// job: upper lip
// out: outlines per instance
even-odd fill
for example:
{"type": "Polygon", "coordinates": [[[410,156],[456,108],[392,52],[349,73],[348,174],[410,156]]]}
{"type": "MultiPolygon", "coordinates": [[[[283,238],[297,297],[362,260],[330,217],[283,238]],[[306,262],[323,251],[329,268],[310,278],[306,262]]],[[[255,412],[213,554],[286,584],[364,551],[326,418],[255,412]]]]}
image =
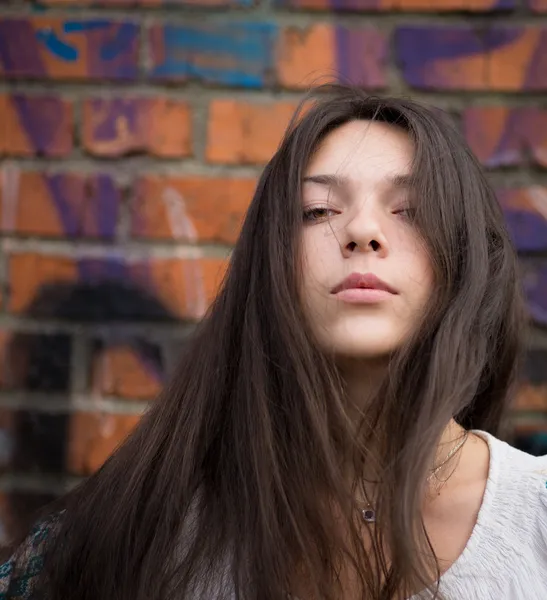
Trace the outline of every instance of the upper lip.
{"type": "Polygon", "coordinates": [[[395,289],[372,273],[367,273],[363,274],[359,273],[352,273],[339,284],[333,288],[332,293],[334,294],[347,289],[372,289],[383,290],[392,294],[397,294],[395,289]]]}

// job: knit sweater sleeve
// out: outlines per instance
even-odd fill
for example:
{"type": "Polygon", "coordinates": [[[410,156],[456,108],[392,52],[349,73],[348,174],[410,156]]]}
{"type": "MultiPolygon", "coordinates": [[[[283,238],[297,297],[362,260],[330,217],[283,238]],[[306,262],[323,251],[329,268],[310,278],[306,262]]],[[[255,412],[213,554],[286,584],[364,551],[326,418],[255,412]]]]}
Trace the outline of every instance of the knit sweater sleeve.
{"type": "Polygon", "coordinates": [[[29,535],[24,542],[12,555],[7,561],[0,565],[0,600],[38,600],[41,596],[37,585],[39,577],[42,571],[44,562],[44,556],[48,540],[50,539],[58,525],[58,518],[51,518],[34,526],[29,535]]]}

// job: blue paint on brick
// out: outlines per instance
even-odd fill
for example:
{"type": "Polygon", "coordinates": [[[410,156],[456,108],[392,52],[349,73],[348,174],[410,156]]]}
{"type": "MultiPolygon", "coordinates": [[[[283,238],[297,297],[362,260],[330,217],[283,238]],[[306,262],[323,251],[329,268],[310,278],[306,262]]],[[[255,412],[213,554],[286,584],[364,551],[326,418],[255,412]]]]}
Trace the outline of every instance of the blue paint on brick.
{"type": "Polygon", "coordinates": [[[112,21],[102,20],[89,20],[87,21],[68,21],[63,24],[63,31],[68,34],[73,33],[78,33],[97,30],[102,30],[110,28],[112,25],[112,21]]]}
{"type": "Polygon", "coordinates": [[[274,46],[278,31],[276,24],[264,23],[234,24],[215,27],[193,27],[169,25],[163,29],[164,60],[153,69],[152,76],[158,78],[195,78],[214,83],[252,88],[264,86],[267,73],[274,65],[274,46]]]}
{"type": "Polygon", "coordinates": [[[78,49],[66,42],[60,39],[54,31],[46,29],[36,30],[36,37],[48,50],[52,54],[59,58],[68,62],[74,62],[78,60],[79,54],[78,49]]]}

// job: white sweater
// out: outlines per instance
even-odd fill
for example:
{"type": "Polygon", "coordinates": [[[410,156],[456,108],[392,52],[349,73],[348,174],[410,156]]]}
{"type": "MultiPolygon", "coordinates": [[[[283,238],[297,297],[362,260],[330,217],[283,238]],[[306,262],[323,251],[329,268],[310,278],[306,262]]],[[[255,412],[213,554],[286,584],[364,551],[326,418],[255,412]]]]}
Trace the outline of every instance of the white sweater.
{"type": "MultiPolygon", "coordinates": [[[[440,590],[447,600],[547,600],[547,457],[534,457],[516,449],[484,432],[474,431],[488,442],[490,450],[490,466],[486,489],[476,524],[463,552],[440,580],[440,590]]],[[[419,600],[432,597],[424,593],[413,596],[411,600],[419,600]]]]}

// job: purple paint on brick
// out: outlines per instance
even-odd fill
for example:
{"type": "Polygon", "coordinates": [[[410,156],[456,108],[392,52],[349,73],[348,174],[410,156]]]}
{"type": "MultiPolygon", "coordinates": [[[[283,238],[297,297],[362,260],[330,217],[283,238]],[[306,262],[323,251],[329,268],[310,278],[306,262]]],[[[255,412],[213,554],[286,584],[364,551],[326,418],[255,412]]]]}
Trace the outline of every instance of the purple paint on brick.
{"type": "Polygon", "coordinates": [[[523,286],[528,303],[529,311],[534,321],[539,324],[547,325],[547,263],[543,262],[535,262],[527,261],[523,266],[523,286]]]}
{"type": "Polygon", "coordinates": [[[547,219],[541,207],[547,206],[547,188],[538,186],[522,189],[503,189],[497,191],[497,197],[503,209],[514,244],[519,251],[547,251],[547,219]]]}
{"type": "Polygon", "coordinates": [[[441,27],[409,26],[398,28],[395,33],[395,44],[397,57],[402,66],[405,80],[411,85],[418,87],[432,87],[437,83],[438,75],[428,73],[429,69],[435,66],[435,61],[454,60],[494,51],[517,40],[523,29],[515,28],[493,28],[485,32],[471,27],[441,27]]]}
{"type": "Polygon", "coordinates": [[[53,175],[44,175],[46,186],[48,188],[51,199],[56,209],[62,224],[63,230],[68,236],[72,236],[76,235],[79,229],[79,220],[78,215],[73,204],[71,204],[70,200],[67,196],[67,191],[65,186],[66,180],[66,175],[57,174],[53,175]]]}
{"type": "Polygon", "coordinates": [[[387,58],[387,44],[385,36],[376,30],[368,28],[353,29],[337,26],[335,31],[337,74],[341,81],[369,88],[380,88],[386,85],[384,69],[387,58]]]}
{"type": "Polygon", "coordinates": [[[502,130],[499,136],[495,141],[495,147],[485,146],[485,142],[490,141],[492,136],[489,130],[485,110],[481,108],[470,108],[465,110],[463,117],[465,136],[473,151],[485,166],[489,167],[512,166],[520,164],[523,157],[523,140],[520,135],[521,115],[517,108],[509,111],[504,121],[502,130]]]}
{"type": "Polygon", "coordinates": [[[381,7],[382,0],[328,0],[328,8],[335,11],[365,10],[371,10],[376,9],[381,7]]]}
{"type": "Polygon", "coordinates": [[[526,132],[522,130],[522,112],[516,109],[509,112],[503,130],[497,145],[496,152],[490,162],[492,167],[501,166],[514,166],[519,164],[524,160],[524,155],[526,132]]]}
{"type": "Polygon", "coordinates": [[[484,45],[484,50],[490,52],[504,47],[511,44],[519,39],[525,31],[525,29],[521,27],[493,27],[480,34],[484,45]]]}
{"type": "Polygon", "coordinates": [[[112,178],[103,174],[95,176],[94,196],[91,200],[93,203],[93,210],[97,226],[97,233],[102,237],[111,239],[115,236],[119,213],[120,197],[119,191],[116,187],[112,178]]]}
{"type": "Polygon", "coordinates": [[[540,215],[530,211],[522,210],[509,209],[504,211],[508,228],[516,248],[520,251],[547,251],[547,221],[540,215]]]}
{"type": "Polygon", "coordinates": [[[50,96],[36,96],[36,97],[17,94],[12,96],[13,102],[21,123],[34,149],[38,153],[48,154],[48,151],[54,140],[63,117],[63,103],[61,99],[50,96]]]}
{"type": "Polygon", "coordinates": [[[524,82],[523,89],[528,90],[543,90],[547,89],[547,29],[543,29],[540,34],[539,39],[528,65],[526,76],[524,82]]]}
{"type": "Polygon", "coordinates": [[[68,237],[79,237],[83,235],[96,235],[110,239],[115,235],[120,199],[120,195],[112,179],[105,175],[98,175],[83,181],[83,197],[72,199],[73,189],[66,178],[75,176],[57,174],[50,176],[44,176],[53,203],[61,221],[64,233],[68,237]]]}
{"type": "Polygon", "coordinates": [[[0,19],[0,61],[1,69],[7,77],[38,77],[46,75],[46,70],[41,57],[39,47],[36,42],[34,29],[30,20],[24,19],[6,19],[0,19]]]}
{"type": "Polygon", "coordinates": [[[122,23],[110,22],[108,30],[89,31],[87,35],[88,48],[94,50],[88,54],[87,69],[90,76],[98,78],[104,77],[108,78],[132,80],[138,76],[138,46],[139,26],[133,23],[122,23]]]}
{"type": "Polygon", "coordinates": [[[87,283],[96,283],[104,281],[116,281],[122,283],[127,280],[128,274],[128,270],[125,260],[119,256],[113,256],[105,258],[82,258],[78,260],[78,271],[80,279],[87,283]]]}
{"type": "Polygon", "coordinates": [[[120,117],[123,117],[130,131],[134,132],[136,129],[140,100],[117,99],[113,100],[95,99],[91,103],[91,109],[94,115],[93,120],[96,125],[93,132],[93,139],[100,141],[108,141],[116,139],[118,136],[117,127],[120,117]],[[95,115],[100,115],[99,119],[95,119],[95,115]]]}

